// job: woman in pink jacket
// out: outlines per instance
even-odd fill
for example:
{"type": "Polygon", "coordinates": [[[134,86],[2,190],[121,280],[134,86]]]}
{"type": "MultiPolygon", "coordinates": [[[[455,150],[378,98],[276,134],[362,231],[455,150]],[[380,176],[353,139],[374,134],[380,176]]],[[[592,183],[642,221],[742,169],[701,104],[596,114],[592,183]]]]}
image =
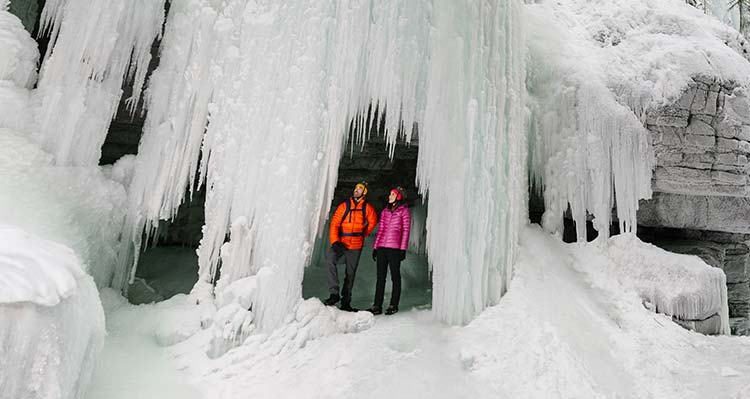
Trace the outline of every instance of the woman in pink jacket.
{"type": "Polygon", "coordinates": [[[375,315],[382,313],[382,306],[384,298],[385,282],[387,271],[390,266],[393,290],[391,296],[390,306],[386,309],[385,314],[390,315],[397,312],[400,298],[401,285],[400,264],[404,260],[408,246],[411,220],[409,209],[405,202],[405,194],[403,188],[398,187],[391,190],[388,204],[385,209],[381,212],[380,221],[373,249],[373,258],[377,263],[377,277],[375,297],[373,306],[368,310],[375,315]]]}

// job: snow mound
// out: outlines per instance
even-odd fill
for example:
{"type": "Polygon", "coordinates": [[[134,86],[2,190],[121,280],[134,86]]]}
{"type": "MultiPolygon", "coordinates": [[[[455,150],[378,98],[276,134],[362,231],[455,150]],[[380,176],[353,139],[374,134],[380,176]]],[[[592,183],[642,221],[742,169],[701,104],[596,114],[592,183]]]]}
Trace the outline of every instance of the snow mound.
{"type": "Polygon", "coordinates": [[[611,238],[608,243],[607,256],[611,260],[609,271],[626,287],[634,290],[646,301],[653,305],[656,312],[662,313],[684,320],[705,320],[717,313],[721,319],[721,332],[729,335],[726,277],[721,269],[711,267],[696,256],[674,254],[641,241],[634,234],[623,234],[611,238]]]}
{"type": "Polygon", "coordinates": [[[104,316],[96,287],[91,277],[82,272],[78,260],[70,249],[62,245],[35,237],[15,228],[0,225],[0,310],[0,399],[67,399],[82,398],[92,373],[95,359],[104,342],[104,316]]]}
{"type": "Polygon", "coordinates": [[[73,251],[66,246],[34,236],[12,226],[0,224],[0,303],[6,303],[29,302],[45,306],[53,306],[59,304],[61,300],[71,296],[78,288],[77,281],[83,277],[80,262],[73,251]]]}
{"type": "MultiPolygon", "coordinates": [[[[263,350],[277,353],[283,350],[304,347],[307,341],[339,333],[354,333],[369,329],[374,323],[373,315],[368,312],[344,312],[332,307],[325,306],[316,298],[300,301],[293,312],[286,317],[281,327],[268,333],[257,328],[253,306],[253,299],[257,292],[258,285],[256,275],[235,281],[222,291],[216,302],[218,310],[213,316],[212,335],[207,353],[210,358],[220,357],[233,348],[242,346],[246,351],[248,346],[258,349],[258,344],[263,350]]],[[[174,335],[162,332],[162,336],[174,335]]],[[[203,318],[203,325],[209,324],[203,318]]]]}

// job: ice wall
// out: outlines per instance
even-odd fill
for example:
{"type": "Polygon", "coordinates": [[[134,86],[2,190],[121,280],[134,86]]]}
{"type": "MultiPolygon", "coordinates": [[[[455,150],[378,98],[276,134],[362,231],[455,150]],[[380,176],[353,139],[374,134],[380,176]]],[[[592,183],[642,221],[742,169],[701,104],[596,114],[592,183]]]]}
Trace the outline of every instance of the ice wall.
{"type": "Polygon", "coordinates": [[[109,125],[121,100],[123,81],[133,81],[133,92],[128,101],[130,111],[134,112],[140,98],[151,56],[151,48],[154,40],[160,36],[164,14],[164,0],[140,0],[128,1],[106,0],[51,0],[46,2],[41,15],[41,32],[49,33],[50,41],[41,70],[38,88],[40,129],[38,137],[45,150],[53,154],[56,164],[61,165],[92,166],[97,164],[109,125]]]}
{"type": "MultiPolygon", "coordinates": [[[[366,114],[371,102],[384,113],[389,142],[394,145],[397,134],[405,134],[408,142],[414,123],[420,123],[419,188],[429,197],[427,247],[437,277],[436,315],[448,323],[463,323],[500,297],[508,278],[525,202],[525,145],[521,107],[524,95],[523,46],[517,1],[489,4],[419,1],[388,2],[363,1],[313,1],[306,3],[230,1],[220,4],[197,0],[173,1],[162,46],[161,60],[147,94],[148,115],[133,184],[128,232],[138,247],[142,230],[151,231],[159,219],[169,218],[196,184],[207,184],[206,223],[200,249],[200,278],[204,285],[213,281],[222,262],[218,290],[238,279],[255,274],[259,283],[252,302],[256,321],[262,328],[276,327],[300,299],[300,283],[319,224],[327,215],[347,128],[352,124],[355,143],[364,140],[367,124],[380,122],[366,114]]],[[[124,285],[132,271],[124,267],[119,282],[124,285]]]]}

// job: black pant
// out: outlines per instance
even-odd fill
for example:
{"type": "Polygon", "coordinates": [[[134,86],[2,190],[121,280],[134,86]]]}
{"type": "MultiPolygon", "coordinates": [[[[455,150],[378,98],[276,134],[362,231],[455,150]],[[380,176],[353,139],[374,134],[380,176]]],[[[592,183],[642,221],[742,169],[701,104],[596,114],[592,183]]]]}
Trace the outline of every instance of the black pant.
{"type": "Polygon", "coordinates": [[[399,249],[387,248],[378,248],[377,253],[377,271],[376,290],[375,294],[374,305],[381,307],[384,299],[385,281],[388,268],[390,266],[392,285],[392,291],[390,305],[398,307],[400,299],[401,283],[400,267],[401,259],[401,252],[399,249]]]}

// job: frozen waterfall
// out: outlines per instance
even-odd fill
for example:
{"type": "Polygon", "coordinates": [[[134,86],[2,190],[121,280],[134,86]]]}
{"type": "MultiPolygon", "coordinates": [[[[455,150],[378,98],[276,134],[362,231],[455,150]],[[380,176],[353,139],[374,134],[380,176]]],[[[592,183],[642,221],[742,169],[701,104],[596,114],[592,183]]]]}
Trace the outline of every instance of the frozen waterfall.
{"type": "MultiPolygon", "coordinates": [[[[545,226],[555,232],[569,203],[580,232],[588,212],[594,215],[596,228],[606,232],[615,202],[623,231],[633,228],[638,199],[650,195],[650,149],[638,118],[595,79],[569,73],[562,61],[554,59],[547,70],[534,69],[528,83],[521,1],[488,2],[423,0],[414,1],[324,0],[306,2],[178,0],[171,2],[160,46],[159,66],[150,78],[144,101],[147,116],[130,192],[121,263],[112,285],[125,288],[135,274],[133,257],[160,220],[173,218],[179,205],[200,186],[207,186],[206,219],[199,251],[199,281],[194,294],[218,292],[241,278],[256,279],[251,297],[254,323],[264,330],[278,326],[300,300],[303,271],[310,258],[315,239],[327,216],[345,142],[360,143],[367,139],[368,125],[384,123],[391,154],[399,136],[409,143],[414,133],[419,135],[417,185],[426,198],[425,245],[433,273],[433,310],[441,321],[461,325],[501,298],[511,277],[519,230],[527,221],[527,148],[532,148],[532,174],[545,185],[545,226]],[[595,116],[593,105],[606,104],[612,112],[603,119],[595,116]]],[[[83,12],[78,0],[48,1],[44,15],[55,43],[44,64],[40,86],[44,142],[62,164],[94,163],[124,78],[134,78],[133,110],[138,101],[152,41],[161,36],[162,2],[149,2],[150,10],[97,0],[92,9],[113,24],[69,26],[62,22],[83,12]],[[70,112],[61,114],[56,107],[63,93],[71,93],[70,112]],[[61,133],[54,135],[43,124],[63,126],[61,133]],[[86,114],[102,106],[108,109],[89,119],[86,114]]]]}

